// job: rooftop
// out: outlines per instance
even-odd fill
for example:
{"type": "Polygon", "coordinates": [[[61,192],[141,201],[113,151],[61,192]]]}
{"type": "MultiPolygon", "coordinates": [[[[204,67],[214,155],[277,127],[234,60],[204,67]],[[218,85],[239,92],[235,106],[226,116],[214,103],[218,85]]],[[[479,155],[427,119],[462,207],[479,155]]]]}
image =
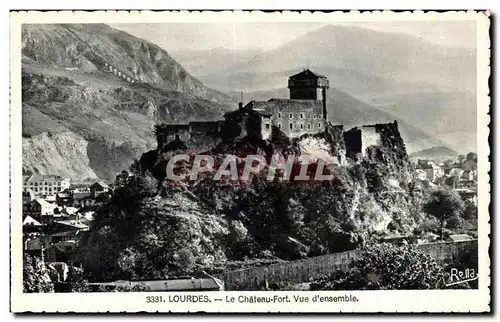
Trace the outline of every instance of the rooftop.
{"type": "Polygon", "coordinates": [[[37,182],[52,181],[56,181],[69,180],[68,178],[64,178],[60,176],[56,175],[50,175],[32,174],[28,179],[27,177],[26,182],[37,182]]]}
{"type": "Polygon", "coordinates": [[[91,185],[93,186],[97,185],[105,189],[110,189],[109,185],[108,185],[103,181],[97,181],[99,182],[95,182],[95,183],[91,185]]]}
{"type": "Polygon", "coordinates": [[[136,285],[144,285],[150,289],[150,291],[186,291],[190,290],[194,291],[199,290],[211,290],[222,289],[223,285],[223,282],[216,278],[207,276],[206,278],[195,278],[175,279],[157,280],[135,281],[118,281],[107,283],[89,283],[89,285],[126,286],[132,287],[136,285]]]}
{"type": "Polygon", "coordinates": [[[305,79],[310,79],[325,78],[327,77],[318,73],[312,72],[311,70],[307,69],[304,70],[296,74],[289,77],[290,80],[305,79]]]}
{"type": "Polygon", "coordinates": [[[456,234],[454,235],[450,235],[447,239],[453,242],[469,241],[473,239],[472,237],[466,234],[456,234]]]}

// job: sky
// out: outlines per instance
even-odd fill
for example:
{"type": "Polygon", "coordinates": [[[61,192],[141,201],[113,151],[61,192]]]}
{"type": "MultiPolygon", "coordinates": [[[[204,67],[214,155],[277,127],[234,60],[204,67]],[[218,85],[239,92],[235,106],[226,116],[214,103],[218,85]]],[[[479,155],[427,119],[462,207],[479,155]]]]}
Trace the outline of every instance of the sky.
{"type": "MultiPolygon", "coordinates": [[[[207,50],[221,47],[236,50],[270,50],[278,47],[313,30],[323,27],[325,23],[293,23],[169,23],[147,24],[110,24],[110,26],[127,32],[133,35],[150,41],[162,47],[168,51],[207,50]]],[[[343,22],[338,24],[349,26],[356,26],[386,32],[404,33],[446,46],[475,47],[475,24],[466,21],[410,22],[379,22],[343,22]]]]}

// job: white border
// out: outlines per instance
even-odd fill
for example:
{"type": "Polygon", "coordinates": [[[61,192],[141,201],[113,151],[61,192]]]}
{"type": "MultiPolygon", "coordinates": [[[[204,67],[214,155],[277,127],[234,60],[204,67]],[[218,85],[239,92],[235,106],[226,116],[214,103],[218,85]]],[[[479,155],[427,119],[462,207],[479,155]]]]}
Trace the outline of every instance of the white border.
{"type": "MultiPolygon", "coordinates": [[[[13,85],[11,97],[11,161],[12,169],[11,204],[12,214],[11,218],[12,300],[11,309],[15,312],[29,311],[38,312],[137,312],[142,311],[157,312],[197,312],[201,311],[214,312],[475,312],[489,311],[490,292],[488,287],[490,283],[488,250],[489,242],[488,234],[490,230],[488,210],[490,197],[489,192],[488,173],[490,166],[488,161],[489,147],[486,139],[489,133],[488,124],[489,96],[487,77],[489,73],[489,37],[488,33],[489,21],[483,13],[468,12],[424,13],[422,11],[397,13],[386,11],[369,12],[331,13],[292,12],[276,13],[248,12],[155,12],[145,11],[121,12],[108,11],[104,12],[30,12],[12,13],[11,18],[11,81],[13,85]],[[145,304],[145,294],[129,293],[104,293],[26,294],[22,293],[22,269],[21,188],[22,175],[21,170],[22,151],[21,136],[21,108],[20,86],[20,68],[21,64],[20,45],[20,23],[77,23],[104,22],[108,23],[157,22],[197,22],[230,21],[237,22],[300,21],[370,21],[387,19],[400,21],[417,20],[477,20],[478,78],[478,177],[482,180],[478,183],[479,205],[479,257],[480,261],[479,274],[479,290],[407,291],[308,292],[309,297],[319,293],[341,295],[348,293],[357,296],[360,302],[341,305],[335,304],[283,304],[263,305],[235,304],[218,306],[211,303],[166,303],[159,305],[145,304]]],[[[251,294],[267,295],[285,293],[291,296],[300,292],[251,292],[251,294]]],[[[176,293],[163,293],[164,298],[176,293]]],[[[210,297],[224,295],[209,293],[210,297]]]]}

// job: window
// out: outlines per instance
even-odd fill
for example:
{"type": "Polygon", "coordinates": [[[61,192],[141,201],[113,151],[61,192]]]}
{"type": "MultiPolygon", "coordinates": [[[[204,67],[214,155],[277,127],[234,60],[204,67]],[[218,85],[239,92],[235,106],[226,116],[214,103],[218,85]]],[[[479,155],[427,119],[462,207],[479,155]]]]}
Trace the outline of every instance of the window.
{"type": "Polygon", "coordinates": [[[313,116],[314,120],[316,117],[315,113],[313,116]]]}
{"type": "Polygon", "coordinates": [[[278,118],[281,118],[282,117],[281,112],[278,112],[278,118]]]}
{"type": "Polygon", "coordinates": [[[293,128],[293,124],[291,122],[289,125],[290,130],[294,129],[293,128]]]}
{"type": "Polygon", "coordinates": [[[293,114],[291,112],[289,115],[290,120],[291,119],[293,118],[293,114]]]}
{"type": "Polygon", "coordinates": [[[304,114],[302,113],[300,113],[300,118],[303,119],[304,118],[304,114]]]}
{"type": "Polygon", "coordinates": [[[307,117],[309,120],[311,118],[311,114],[308,114],[307,117]]]}
{"type": "Polygon", "coordinates": [[[280,129],[281,131],[282,126],[280,122],[278,125],[279,130],[280,129]]]}
{"type": "Polygon", "coordinates": [[[265,126],[266,129],[270,129],[270,124],[266,123],[265,126]]]}
{"type": "Polygon", "coordinates": [[[311,124],[308,124],[308,129],[311,130],[311,124]]]}
{"type": "Polygon", "coordinates": [[[321,128],[321,123],[318,123],[318,128],[321,128]]]}
{"type": "Polygon", "coordinates": [[[304,128],[303,124],[300,124],[300,129],[302,130],[304,128]]]}

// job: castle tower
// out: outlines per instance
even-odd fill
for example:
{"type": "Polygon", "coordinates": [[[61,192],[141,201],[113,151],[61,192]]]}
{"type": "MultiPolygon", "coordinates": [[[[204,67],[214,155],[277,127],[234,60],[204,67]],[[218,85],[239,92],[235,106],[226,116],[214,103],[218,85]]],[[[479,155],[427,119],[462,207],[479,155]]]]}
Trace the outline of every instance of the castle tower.
{"type": "Polygon", "coordinates": [[[313,72],[306,68],[305,70],[295,75],[289,77],[288,83],[288,87],[290,91],[290,99],[313,100],[322,100],[323,104],[323,117],[325,121],[327,121],[326,96],[326,92],[329,87],[329,83],[328,79],[324,76],[313,72]]]}

